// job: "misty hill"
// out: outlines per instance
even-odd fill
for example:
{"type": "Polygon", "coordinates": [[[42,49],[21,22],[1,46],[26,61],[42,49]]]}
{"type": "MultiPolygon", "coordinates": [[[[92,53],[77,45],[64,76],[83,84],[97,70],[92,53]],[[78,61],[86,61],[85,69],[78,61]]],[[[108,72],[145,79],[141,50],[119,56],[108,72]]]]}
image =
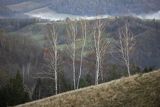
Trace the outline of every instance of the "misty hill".
{"type": "Polygon", "coordinates": [[[58,12],[74,14],[83,15],[91,15],[102,14],[117,15],[134,13],[138,14],[143,13],[154,12],[159,10],[160,9],[159,6],[160,2],[157,0],[117,0],[119,1],[115,0],[52,0],[54,1],[52,5],[53,5],[52,8],[58,12]],[[63,8],[58,8],[61,7],[63,8]]]}
{"type": "MultiPolygon", "coordinates": [[[[119,17],[121,18],[109,19],[104,19],[105,23],[104,35],[115,40],[117,40],[118,34],[117,32],[120,27],[123,26],[127,19],[129,23],[129,27],[133,33],[136,37],[136,50],[132,56],[133,58],[133,63],[143,68],[144,67],[156,67],[156,68],[160,67],[160,61],[159,57],[160,53],[159,49],[160,47],[159,40],[160,42],[160,35],[159,37],[160,31],[160,21],[158,20],[143,20],[135,18],[129,17],[119,17]]],[[[12,25],[9,24],[9,20],[5,25],[5,21],[2,21],[0,22],[1,24],[0,28],[3,29],[7,29],[5,30],[10,31],[9,35],[18,35],[31,37],[34,41],[35,40],[43,46],[44,38],[44,37],[47,33],[46,28],[46,22],[42,23],[35,23],[34,20],[26,20],[23,24],[23,20],[21,20],[17,25],[15,20],[15,25],[12,24],[12,25]],[[24,24],[28,22],[28,24],[24,24]]],[[[59,28],[60,26],[59,34],[60,32],[59,39],[59,46],[63,46],[62,47],[66,45],[64,41],[65,41],[66,34],[65,29],[63,22],[59,22],[59,28]]],[[[92,37],[90,37],[89,36],[88,41],[92,40],[92,37]]],[[[90,43],[87,45],[90,46],[90,43]]],[[[90,21],[93,22],[95,21],[90,21]]]]}
{"type": "Polygon", "coordinates": [[[106,83],[101,84],[96,86],[93,86],[81,89],[74,91],[72,91],[54,96],[35,101],[17,106],[16,107],[66,107],[123,107],[159,107],[160,105],[160,101],[159,103],[160,97],[160,86],[160,70],[159,70],[149,73],[136,75],[126,78],[124,78],[106,83]]]}
{"type": "Polygon", "coordinates": [[[14,15],[14,12],[7,7],[2,5],[0,5],[0,15],[1,13],[0,17],[3,17],[1,18],[8,16],[6,17],[14,15]]]}
{"type": "MultiPolygon", "coordinates": [[[[159,4],[160,6],[160,1],[158,0],[118,0],[120,1],[114,0],[44,0],[46,1],[42,0],[11,0],[13,1],[7,0],[1,0],[1,4],[6,7],[15,12],[22,17],[24,15],[34,16],[41,13],[41,14],[46,12],[47,14],[47,11],[42,11],[44,12],[38,11],[37,13],[37,11],[33,13],[32,11],[39,9],[45,8],[49,8],[49,10],[58,13],[69,14],[68,16],[69,18],[69,15],[91,16],[100,15],[98,14],[104,15],[104,14],[118,16],[138,14],[146,14],[155,13],[159,11],[160,9],[159,4]],[[32,13],[33,14],[28,14],[28,13],[32,13]]],[[[3,16],[2,12],[0,12],[0,16],[3,16]]],[[[54,16],[54,14],[50,14],[53,16],[54,16]]],[[[17,15],[13,16],[16,17],[17,15]]],[[[5,11],[4,9],[3,12],[5,11]]]]}
{"type": "MultiPolygon", "coordinates": [[[[105,23],[104,35],[110,38],[116,39],[118,35],[118,33],[117,32],[120,27],[123,26],[127,19],[129,23],[129,27],[133,33],[136,37],[136,50],[132,56],[133,58],[133,63],[143,68],[144,67],[153,67],[157,68],[160,67],[160,57],[159,59],[160,52],[159,47],[160,49],[160,43],[159,45],[160,38],[159,33],[160,35],[160,21],[158,20],[143,20],[135,18],[129,17],[119,17],[121,18],[113,19],[104,19],[105,23]]],[[[17,19],[11,20],[8,19],[4,20],[0,20],[0,29],[3,29],[9,33],[9,35],[20,35],[22,36],[31,38],[37,42],[42,46],[43,46],[44,40],[44,36],[47,34],[46,25],[47,22],[39,22],[33,19],[15,20],[17,19]]],[[[60,23],[59,26],[60,27],[59,34],[60,32],[59,39],[59,46],[62,47],[66,45],[64,41],[66,36],[65,27],[63,23],[64,22],[58,22],[60,23]]],[[[92,40],[92,36],[88,38],[89,41],[92,40]]],[[[90,46],[90,43],[87,45],[90,46]]],[[[95,21],[90,21],[93,22],[95,21]]]]}

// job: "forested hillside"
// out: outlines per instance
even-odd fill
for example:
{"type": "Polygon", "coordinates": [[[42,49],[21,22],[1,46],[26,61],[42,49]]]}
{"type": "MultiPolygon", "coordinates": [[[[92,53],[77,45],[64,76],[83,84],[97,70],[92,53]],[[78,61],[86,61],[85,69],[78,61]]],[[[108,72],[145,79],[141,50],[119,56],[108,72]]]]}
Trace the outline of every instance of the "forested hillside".
{"type": "Polygon", "coordinates": [[[123,14],[132,13],[138,14],[151,12],[158,11],[159,11],[160,8],[159,7],[160,2],[157,0],[117,0],[82,0],[59,0],[53,0],[53,6],[50,8],[52,8],[58,12],[74,14],[89,15],[105,14],[114,15],[119,15],[123,14]],[[59,8],[59,7],[63,7],[64,8],[59,8]]]}
{"type": "MultiPolygon", "coordinates": [[[[115,16],[118,15],[122,16],[124,15],[143,14],[157,13],[160,9],[159,4],[160,6],[160,1],[158,0],[116,0],[44,0],[46,1],[42,0],[11,0],[13,1],[7,0],[2,0],[0,1],[3,6],[5,6],[7,12],[7,7],[8,7],[13,11],[17,13],[15,14],[23,15],[28,12],[34,11],[36,9],[48,8],[58,13],[62,13],[76,15],[84,15],[88,16],[103,15],[111,15],[115,16]]],[[[3,15],[4,11],[2,11],[1,13],[0,11],[0,15],[3,15]]]]}
{"type": "Polygon", "coordinates": [[[1,19],[0,22],[0,88],[0,99],[3,99],[2,106],[19,104],[28,101],[40,99],[46,97],[71,90],[106,82],[120,78],[125,76],[129,76],[138,73],[142,73],[149,72],[160,67],[160,61],[159,57],[160,53],[160,45],[159,43],[160,39],[159,35],[160,33],[160,20],[144,20],[132,17],[113,17],[111,18],[92,20],[78,20],[73,21],[69,19],[65,21],[53,21],[34,19],[1,19]],[[124,59],[130,61],[129,66],[125,63],[121,56],[120,45],[121,35],[126,30],[131,44],[128,51],[129,55],[129,59],[124,59]],[[13,92],[16,91],[12,87],[18,80],[20,84],[16,90],[21,89],[20,93],[24,93],[23,95],[15,95],[13,92]],[[16,97],[20,98],[18,102],[15,101],[16,97]],[[99,33],[100,39],[96,38],[99,33]],[[97,71],[99,72],[99,76],[96,76],[97,71]],[[57,75],[57,82],[55,82],[55,78],[57,75]],[[15,96],[9,96],[13,93],[15,96]],[[103,26],[98,27],[101,23],[103,26]],[[14,104],[11,100],[15,100],[14,104]],[[16,75],[19,75],[17,80],[16,75]],[[56,68],[56,75],[54,66],[56,68]],[[8,94],[5,96],[4,92],[8,94]],[[24,101],[24,94],[26,99],[24,101]],[[100,53],[96,50],[99,49],[100,53]],[[13,79],[16,82],[12,82],[13,79]],[[98,66],[98,61],[100,62],[98,66]]]}
{"type": "Polygon", "coordinates": [[[15,13],[14,12],[5,6],[1,5],[0,6],[0,12],[1,16],[5,16],[3,17],[7,16],[11,16],[15,13]]]}
{"type": "Polygon", "coordinates": [[[1,4],[4,5],[14,4],[19,3],[27,0],[1,0],[1,4]]]}

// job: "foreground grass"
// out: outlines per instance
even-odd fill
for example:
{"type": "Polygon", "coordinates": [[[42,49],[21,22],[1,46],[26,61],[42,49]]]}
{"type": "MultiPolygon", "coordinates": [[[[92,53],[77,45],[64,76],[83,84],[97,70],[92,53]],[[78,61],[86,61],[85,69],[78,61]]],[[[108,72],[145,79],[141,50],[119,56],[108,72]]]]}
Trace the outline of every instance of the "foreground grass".
{"type": "Polygon", "coordinates": [[[158,70],[153,72],[144,74],[140,74],[136,75],[126,78],[124,78],[106,83],[101,84],[96,86],[93,86],[81,89],[74,91],[72,91],[43,99],[32,102],[17,106],[18,107],[160,107],[160,70],[158,70]]]}

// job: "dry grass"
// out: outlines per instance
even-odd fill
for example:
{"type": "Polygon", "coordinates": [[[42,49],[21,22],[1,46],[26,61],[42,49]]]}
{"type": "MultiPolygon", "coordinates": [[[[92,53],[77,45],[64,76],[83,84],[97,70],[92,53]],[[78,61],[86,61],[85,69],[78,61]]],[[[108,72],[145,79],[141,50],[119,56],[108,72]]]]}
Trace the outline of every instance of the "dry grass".
{"type": "Polygon", "coordinates": [[[131,77],[125,78],[102,84],[81,89],[74,91],[72,91],[43,99],[17,106],[18,107],[160,107],[160,70],[156,70],[158,71],[151,72],[151,73],[135,75],[131,77]]]}

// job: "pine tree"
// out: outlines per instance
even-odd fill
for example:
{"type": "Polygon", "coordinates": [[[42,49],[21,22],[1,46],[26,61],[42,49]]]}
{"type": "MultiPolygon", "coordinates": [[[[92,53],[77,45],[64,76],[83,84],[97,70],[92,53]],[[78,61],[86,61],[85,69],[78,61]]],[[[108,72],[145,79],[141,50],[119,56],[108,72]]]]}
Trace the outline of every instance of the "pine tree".
{"type": "Polygon", "coordinates": [[[3,102],[0,106],[4,107],[8,106],[12,106],[23,103],[27,101],[29,101],[29,96],[27,92],[25,92],[23,84],[22,78],[20,74],[20,72],[17,72],[16,76],[13,78],[11,78],[9,83],[4,87],[0,90],[0,97],[1,95],[0,99],[3,99],[3,102]]]}

